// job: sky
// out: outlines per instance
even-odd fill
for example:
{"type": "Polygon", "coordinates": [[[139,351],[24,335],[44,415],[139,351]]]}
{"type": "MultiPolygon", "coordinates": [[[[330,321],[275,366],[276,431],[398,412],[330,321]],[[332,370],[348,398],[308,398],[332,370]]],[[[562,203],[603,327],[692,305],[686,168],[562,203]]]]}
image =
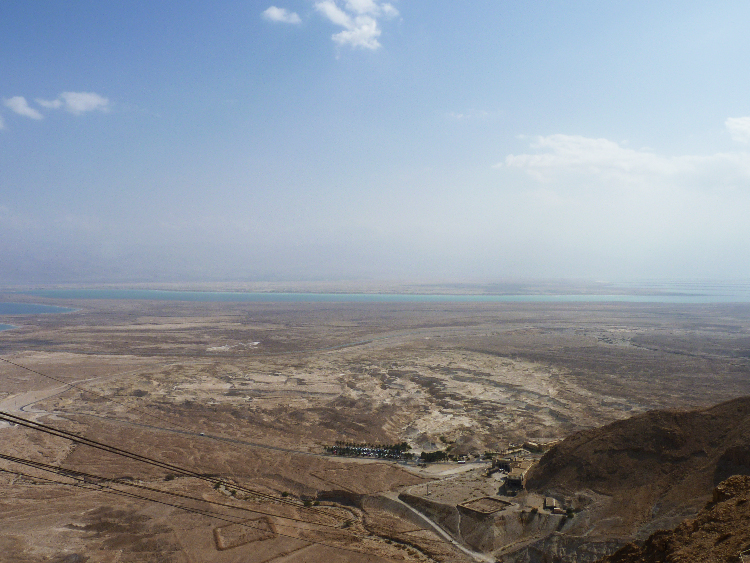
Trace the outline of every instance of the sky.
{"type": "Polygon", "coordinates": [[[8,0],[0,6],[0,284],[297,280],[481,281],[520,279],[581,279],[619,281],[646,279],[750,280],[750,4],[746,1],[583,1],[328,0],[102,1],[8,0]]]}

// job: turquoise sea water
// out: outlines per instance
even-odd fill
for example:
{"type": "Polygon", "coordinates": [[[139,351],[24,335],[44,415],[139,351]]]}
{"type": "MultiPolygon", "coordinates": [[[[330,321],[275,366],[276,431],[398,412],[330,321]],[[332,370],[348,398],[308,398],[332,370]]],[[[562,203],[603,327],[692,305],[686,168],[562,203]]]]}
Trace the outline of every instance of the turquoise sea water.
{"type": "MultiPolygon", "coordinates": [[[[39,314],[62,313],[75,311],[74,309],[48,305],[5,302],[0,302],[0,315],[22,315],[39,314]]],[[[0,331],[16,328],[16,325],[4,324],[0,324],[0,331]]]]}
{"type": "MultiPolygon", "coordinates": [[[[447,294],[345,293],[270,293],[203,291],[183,291],[116,289],[58,289],[25,291],[17,293],[48,298],[71,299],[163,300],[168,301],[207,302],[319,302],[342,303],[479,303],[604,303],[608,302],[631,303],[695,304],[750,303],[750,284],[704,284],[692,283],[672,284],[656,283],[623,286],[622,293],[599,294],[447,294]]],[[[0,315],[22,315],[72,312],[76,309],[38,304],[0,302],[0,315]]],[[[0,331],[17,328],[13,325],[0,324],[0,331]]]]}
{"type": "Polygon", "coordinates": [[[18,315],[39,314],[62,313],[74,311],[74,309],[49,305],[6,302],[0,302],[0,315],[18,315]]]}
{"type": "Polygon", "coordinates": [[[209,302],[334,302],[367,303],[492,302],[535,302],[542,303],[597,302],[668,303],[750,303],[750,285],[694,285],[654,286],[649,288],[629,287],[621,294],[506,294],[500,295],[420,294],[370,293],[366,294],[324,293],[261,293],[239,292],[144,290],[126,289],[62,289],[29,291],[24,294],[49,298],[72,299],[109,299],[154,300],[209,302]]]}

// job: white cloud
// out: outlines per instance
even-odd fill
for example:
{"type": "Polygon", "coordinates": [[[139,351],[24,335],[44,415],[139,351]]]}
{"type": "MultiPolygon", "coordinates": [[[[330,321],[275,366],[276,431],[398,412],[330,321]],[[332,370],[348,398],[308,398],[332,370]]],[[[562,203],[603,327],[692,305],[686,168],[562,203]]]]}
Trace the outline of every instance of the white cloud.
{"type": "Polygon", "coordinates": [[[4,99],[4,104],[13,111],[18,114],[24,116],[34,119],[39,120],[43,119],[43,115],[35,109],[30,107],[23,96],[16,96],[8,99],[4,99]]]}
{"type": "MultiPolygon", "coordinates": [[[[36,97],[35,101],[41,107],[50,110],[64,108],[67,112],[77,115],[92,111],[99,111],[108,112],[111,104],[107,98],[92,92],[62,92],[55,100],[47,100],[36,97]]],[[[40,121],[44,116],[40,111],[30,106],[24,96],[15,96],[3,100],[4,105],[16,113],[40,121]]],[[[0,129],[4,129],[4,122],[0,117],[0,129]]]]}
{"type": "Polygon", "coordinates": [[[382,46],[376,38],[380,36],[381,32],[378,28],[376,19],[365,16],[358,16],[355,20],[355,25],[351,28],[332,35],[332,39],[340,45],[350,45],[354,47],[360,47],[372,50],[378,49],[382,46]]]}
{"type": "Polygon", "coordinates": [[[665,172],[671,165],[668,160],[647,151],[639,151],[622,147],[618,143],[602,138],[597,139],[573,135],[555,134],[544,137],[540,136],[530,144],[530,148],[546,151],[539,154],[508,155],[505,160],[505,166],[523,168],[538,178],[543,179],[547,176],[563,172],[579,172],[608,175],[620,173],[640,173],[648,170],[665,172]]]}
{"type": "Polygon", "coordinates": [[[750,205],[750,150],[696,154],[671,155],[652,149],[633,149],[624,142],[573,135],[556,134],[527,139],[529,149],[519,154],[509,154],[497,166],[501,172],[503,189],[497,192],[503,197],[496,210],[511,209],[518,233],[535,246],[547,262],[572,271],[580,266],[595,275],[616,276],[737,276],[748,269],[736,259],[750,252],[750,225],[745,218],[750,205]]]}
{"type": "Polygon", "coordinates": [[[378,11],[378,7],[377,3],[373,0],[346,0],[345,4],[348,10],[354,12],[362,14],[367,13],[374,13],[378,11]]]}
{"type": "Polygon", "coordinates": [[[384,16],[388,18],[393,18],[398,16],[399,14],[398,10],[392,5],[388,3],[383,3],[385,4],[381,4],[381,10],[384,16]]]}
{"type": "Polygon", "coordinates": [[[0,129],[4,129],[5,128],[3,118],[2,120],[2,116],[0,116],[0,129]]]}
{"type": "Polygon", "coordinates": [[[263,11],[261,16],[270,21],[292,24],[300,24],[301,20],[299,16],[296,12],[290,12],[286,9],[272,6],[263,11]]]}
{"type": "Polygon", "coordinates": [[[382,16],[390,18],[398,15],[399,13],[395,7],[389,3],[379,3],[374,0],[346,0],[345,5],[347,10],[353,13],[360,14],[366,14],[378,17],[382,16]]]}
{"type": "Polygon", "coordinates": [[[392,18],[398,15],[398,11],[391,4],[374,0],[345,0],[342,7],[334,0],[323,0],[315,3],[315,8],[334,24],[344,28],[344,30],[332,35],[332,39],[338,44],[375,50],[381,47],[378,37],[382,34],[378,24],[378,17],[392,18]]]}
{"type": "Polygon", "coordinates": [[[337,6],[333,0],[323,0],[325,1],[316,2],[315,8],[322,13],[332,22],[343,27],[350,28],[353,26],[352,18],[337,6]]]}
{"type": "Polygon", "coordinates": [[[110,107],[109,99],[92,92],[63,92],[60,96],[64,102],[64,106],[67,111],[76,115],[91,111],[108,111],[110,107]]]}
{"type": "Polygon", "coordinates": [[[66,111],[75,115],[80,115],[89,111],[109,111],[110,104],[108,99],[93,92],[64,92],[53,100],[44,100],[40,98],[35,99],[37,103],[44,108],[51,109],[56,109],[65,108],[66,111]]]}
{"type": "Polygon", "coordinates": [[[503,163],[499,163],[496,167],[520,168],[526,171],[537,180],[551,182],[565,178],[575,177],[582,181],[595,183],[600,181],[647,185],[654,185],[659,182],[689,184],[736,185],[741,181],[746,182],[750,177],[750,154],[742,152],[721,153],[705,156],[696,155],[674,156],[664,156],[648,150],[636,150],[623,147],[614,141],[569,135],[557,134],[538,138],[529,147],[543,152],[531,154],[508,155],[503,163]]]}
{"type": "Polygon", "coordinates": [[[41,106],[48,109],[56,109],[63,108],[71,114],[78,115],[91,111],[109,111],[110,105],[109,99],[93,92],[62,92],[57,99],[51,100],[46,100],[38,98],[35,101],[41,106]]]}
{"type": "Polygon", "coordinates": [[[746,143],[750,142],[750,117],[746,116],[747,117],[729,118],[725,121],[725,125],[733,140],[746,143]]]}
{"type": "Polygon", "coordinates": [[[38,98],[35,101],[41,106],[48,109],[56,109],[62,107],[62,100],[58,99],[50,101],[38,98]]]}

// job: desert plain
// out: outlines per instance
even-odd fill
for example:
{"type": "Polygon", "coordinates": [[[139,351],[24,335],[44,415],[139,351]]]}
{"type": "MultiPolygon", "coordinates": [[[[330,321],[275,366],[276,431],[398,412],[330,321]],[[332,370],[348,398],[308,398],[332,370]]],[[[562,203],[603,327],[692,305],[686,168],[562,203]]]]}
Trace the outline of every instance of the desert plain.
{"type": "MultiPolygon", "coordinates": [[[[492,561],[505,550],[465,545],[398,498],[399,493],[437,498],[454,504],[491,503],[500,494],[485,454],[529,442],[544,443],[653,409],[703,407],[750,393],[750,304],[404,302],[400,303],[208,302],[137,300],[50,299],[5,293],[0,301],[47,303],[76,309],[62,314],[3,316],[0,322],[18,327],[0,332],[0,410],[188,471],[184,474],[27,427],[0,422],[0,527],[0,561],[25,563],[178,562],[492,561]],[[468,461],[427,464],[328,455],[324,447],[339,442],[377,445],[407,442],[414,452],[442,450],[468,461]],[[8,460],[8,456],[63,468],[57,472],[8,460]]],[[[539,499],[520,500],[537,509],[539,499]]]]}

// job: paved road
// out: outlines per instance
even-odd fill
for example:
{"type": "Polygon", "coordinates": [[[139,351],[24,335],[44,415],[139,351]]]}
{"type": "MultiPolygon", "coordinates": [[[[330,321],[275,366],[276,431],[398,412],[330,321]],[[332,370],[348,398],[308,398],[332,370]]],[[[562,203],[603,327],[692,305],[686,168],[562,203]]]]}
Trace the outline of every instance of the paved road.
{"type": "Polygon", "coordinates": [[[464,546],[457,541],[437,523],[424,514],[398,498],[398,492],[388,492],[380,495],[404,506],[418,517],[420,521],[433,530],[439,535],[458,549],[476,561],[483,563],[495,563],[495,558],[491,556],[478,552],[472,550],[464,546]]]}
{"type": "MultiPolygon", "coordinates": [[[[31,420],[36,420],[43,415],[50,414],[46,411],[38,410],[28,410],[28,407],[38,402],[63,393],[72,387],[68,384],[62,384],[51,387],[34,390],[9,396],[0,401],[0,411],[11,413],[23,413],[30,416],[25,417],[31,420]]],[[[0,423],[0,428],[8,427],[9,423],[0,423]]],[[[72,383],[75,384],[90,380],[80,380],[72,383]]]]}

